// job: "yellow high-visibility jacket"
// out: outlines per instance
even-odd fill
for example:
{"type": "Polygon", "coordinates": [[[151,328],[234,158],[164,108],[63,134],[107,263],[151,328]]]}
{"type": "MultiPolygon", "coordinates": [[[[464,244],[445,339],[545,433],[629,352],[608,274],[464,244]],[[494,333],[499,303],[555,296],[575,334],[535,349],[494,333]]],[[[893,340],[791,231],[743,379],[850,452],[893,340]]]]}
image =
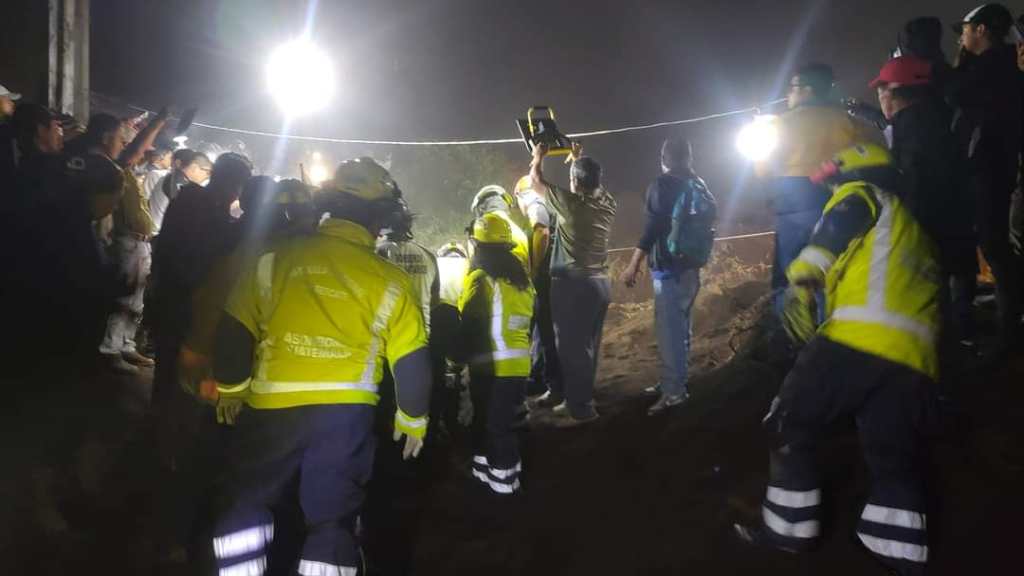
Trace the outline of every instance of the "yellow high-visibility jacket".
{"type": "Polygon", "coordinates": [[[251,408],[274,409],[317,404],[376,404],[385,359],[393,366],[405,356],[426,347],[427,338],[422,311],[407,274],[374,253],[375,241],[364,227],[344,220],[330,219],[322,223],[316,235],[294,238],[277,244],[242,273],[224,310],[247,328],[257,341],[252,379],[237,385],[223,385],[218,389],[223,396],[243,395],[251,408]]]}
{"type": "Polygon", "coordinates": [[[896,196],[866,182],[858,181],[838,186],[824,211],[826,217],[834,207],[848,197],[856,194],[865,200],[874,218],[874,224],[866,233],[853,239],[845,250],[831,264],[812,243],[798,258],[825,269],[827,319],[819,329],[819,335],[850,347],[909,367],[934,379],[938,377],[937,345],[940,325],[939,295],[940,291],[940,275],[935,245],[896,196]]]}
{"type": "Polygon", "coordinates": [[[528,377],[530,372],[530,328],[534,306],[535,292],[531,284],[525,289],[517,288],[507,281],[494,279],[478,268],[467,275],[459,305],[462,321],[462,342],[468,349],[462,351],[469,361],[471,370],[481,370],[498,377],[528,377]]]}
{"type": "Polygon", "coordinates": [[[821,164],[830,159],[839,151],[859,143],[869,142],[885,145],[884,136],[877,128],[852,117],[843,109],[837,106],[819,105],[804,105],[786,112],[778,117],[779,144],[769,160],[756,167],[759,175],[778,177],[808,177],[817,171],[821,164]]]}

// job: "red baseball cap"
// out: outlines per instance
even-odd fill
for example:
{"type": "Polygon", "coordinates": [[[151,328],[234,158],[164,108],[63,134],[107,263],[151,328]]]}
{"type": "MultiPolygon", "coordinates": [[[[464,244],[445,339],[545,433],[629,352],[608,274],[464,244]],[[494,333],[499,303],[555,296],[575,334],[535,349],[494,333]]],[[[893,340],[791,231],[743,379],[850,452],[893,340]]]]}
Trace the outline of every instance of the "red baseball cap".
{"type": "Polygon", "coordinates": [[[916,86],[930,84],[932,80],[932,63],[924,59],[908,55],[891,59],[883,66],[877,78],[870,83],[870,88],[876,88],[884,84],[897,84],[903,86],[916,86]]]}

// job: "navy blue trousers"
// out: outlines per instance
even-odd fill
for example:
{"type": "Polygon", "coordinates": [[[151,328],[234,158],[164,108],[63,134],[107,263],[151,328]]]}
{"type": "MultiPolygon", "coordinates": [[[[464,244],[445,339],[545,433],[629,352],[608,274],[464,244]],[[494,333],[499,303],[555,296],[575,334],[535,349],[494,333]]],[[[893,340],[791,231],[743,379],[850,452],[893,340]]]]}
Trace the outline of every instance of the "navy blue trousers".
{"type": "Polygon", "coordinates": [[[298,477],[299,502],[306,522],[306,533],[298,568],[298,574],[353,574],[361,564],[359,548],[354,535],[356,522],[372,472],[376,442],[372,431],[375,407],[366,405],[321,405],[272,410],[246,409],[241,416],[227,449],[228,469],[221,493],[221,504],[213,544],[221,574],[262,574],[267,564],[266,551],[274,537],[274,519],[270,510],[290,484],[298,477]]]}
{"type": "Polygon", "coordinates": [[[923,484],[924,439],[934,430],[935,384],[926,376],[906,367],[819,337],[806,346],[782,386],[765,422],[776,446],[771,452],[769,480],[762,512],[766,533],[785,549],[802,550],[813,544],[820,536],[823,502],[816,455],[829,426],[843,416],[854,415],[864,456],[872,477],[871,491],[857,527],[857,537],[867,550],[903,576],[922,574],[929,557],[923,484]]]}

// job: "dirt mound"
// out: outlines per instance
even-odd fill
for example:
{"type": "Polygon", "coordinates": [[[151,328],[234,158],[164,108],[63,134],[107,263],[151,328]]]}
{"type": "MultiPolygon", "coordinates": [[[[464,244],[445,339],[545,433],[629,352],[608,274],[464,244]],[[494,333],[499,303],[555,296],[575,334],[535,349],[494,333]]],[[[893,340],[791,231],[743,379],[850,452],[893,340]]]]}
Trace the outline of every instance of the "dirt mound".
{"type": "MultiPolygon", "coordinates": [[[[691,375],[697,376],[728,362],[745,343],[762,312],[760,302],[768,291],[768,267],[762,263],[750,265],[732,257],[717,259],[713,265],[702,272],[702,286],[695,305],[690,365],[691,375]]],[[[659,360],[654,324],[653,301],[614,303],[610,306],[605,328],[597,387],[599,400],[609,401],[634,395],[657,382],[659,360]]]]}

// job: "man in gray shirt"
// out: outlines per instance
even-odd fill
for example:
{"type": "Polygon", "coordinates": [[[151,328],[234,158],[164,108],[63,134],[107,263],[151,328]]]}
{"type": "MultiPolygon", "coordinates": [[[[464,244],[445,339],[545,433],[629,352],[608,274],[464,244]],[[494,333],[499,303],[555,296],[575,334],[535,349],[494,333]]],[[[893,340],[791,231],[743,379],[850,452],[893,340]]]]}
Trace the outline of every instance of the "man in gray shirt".
{"type": "Polygon", "coordinates": [[[582,155],[578,142],[574,147],[569,190],[551,184],[544,179],[542,164],[548,148],[542,144],[535,146],[531,168],[532,189],[545,196],[557,218],[551,261],[551,305],[557,350],[563,377],[542,405],[553,406],[556,413],[566,414],[569,424],[582,424],[599,418],[592,401],[604,321],[610,300],[610,282],[607,271],[608,241],[617,206],[614,197],[601,186],[601,167],[594,159],[582,155]]]}

